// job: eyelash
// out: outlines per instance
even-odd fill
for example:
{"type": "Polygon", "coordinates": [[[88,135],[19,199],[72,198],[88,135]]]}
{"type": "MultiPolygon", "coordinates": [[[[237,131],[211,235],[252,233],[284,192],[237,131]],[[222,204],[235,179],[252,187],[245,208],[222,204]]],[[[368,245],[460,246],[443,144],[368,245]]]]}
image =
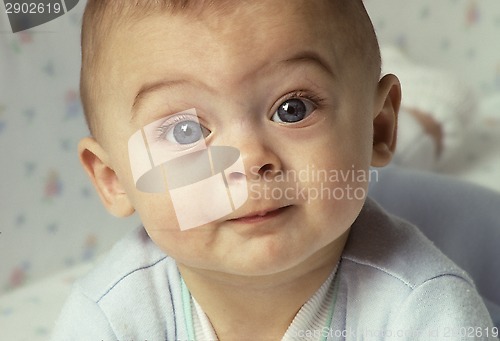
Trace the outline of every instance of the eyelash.
{"type": "Polygon", "coordinates": [[[280,105],[289,100],[294,99],[301,99],[310,101],[315,107],[315,110],[320,109],[321,109],[325,101],[325,99],[315,94],[309,92],[305,90],[298,90],[290,93],[286,95],[281,99],[280,100],[278,105],[280,105]]]}
{"type": "Polygon", "coordinates": [[[183,114],[179,114],[172,117],[167,118],[157,129],[157,133],[158,131],[157,138],[156,136],[157,141],[163,140],[164,135],[167,133],[177,124],[181,122],[192,120],[193,115],[183,114]]]}

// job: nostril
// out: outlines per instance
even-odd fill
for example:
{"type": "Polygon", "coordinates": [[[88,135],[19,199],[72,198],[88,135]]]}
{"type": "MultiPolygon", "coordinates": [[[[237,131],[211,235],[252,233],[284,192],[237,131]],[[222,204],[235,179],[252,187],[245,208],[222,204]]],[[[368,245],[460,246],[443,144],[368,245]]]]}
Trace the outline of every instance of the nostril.
{"type": "Polygon", "coordinates": [[[245,174],[240,172],[232,172],[227,176],[228,181],[234,182],[241,181],[245,180],[246,178],[245,174]]]}
{"type": "Polygon", "coordinates": [[[272,164],[269,163],[264,165],[259,169],[259,174],[262,175],[271,172],[273,172],[274,168],[272,164]]]}

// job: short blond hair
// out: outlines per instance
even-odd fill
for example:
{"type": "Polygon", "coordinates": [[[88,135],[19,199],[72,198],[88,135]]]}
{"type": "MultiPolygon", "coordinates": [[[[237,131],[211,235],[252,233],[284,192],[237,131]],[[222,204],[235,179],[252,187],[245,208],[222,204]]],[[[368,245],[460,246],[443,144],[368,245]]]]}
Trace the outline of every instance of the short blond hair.
{"type": "MultiPolygon", "coordinates": [[[[97,112],[97,106],[102,90],[101,85],[96,79],[104,60],[104,47],[108,44],[111,32],[121,25],[142,19],[152,14],[166,12],[173,15],[181,14],[197,16],[208,11],[217,14],[224,14],[243,4],[247,5],[255,2],[248,0],[93,0],[88,0],[83,17],[81,40],[81,53],[82,57],[80,83],[80,92],[86,121],[91,134],[98,135],[97,112]]],[[[345,38],[344,54],[356,55],[360,58],[360,62],[369,66],[377,80],[380,76],[380,54],[378,42],[370,19],[361,0],[320,0],[330,3],[332,8],[340,18],[346,18],[350,20],[342,20],[335,26],[345,38]]]]}

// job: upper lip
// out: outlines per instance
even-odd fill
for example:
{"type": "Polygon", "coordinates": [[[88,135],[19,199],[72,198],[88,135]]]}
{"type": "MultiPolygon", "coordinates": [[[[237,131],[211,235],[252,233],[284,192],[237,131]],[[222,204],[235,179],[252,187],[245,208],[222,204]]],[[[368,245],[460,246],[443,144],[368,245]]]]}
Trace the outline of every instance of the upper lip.
{"type": "Polygon", "coordinates": [[[251,211],[251,212],[246,214],[237,216],[230,219],[228,220],[233,220],[249,218],[260,216],[260,217],[264,216],[269,213],[275,211],[289,206],[290,205],[286,205],[284,206],[279,206],[272,208],[263,209],[251,211]]]}

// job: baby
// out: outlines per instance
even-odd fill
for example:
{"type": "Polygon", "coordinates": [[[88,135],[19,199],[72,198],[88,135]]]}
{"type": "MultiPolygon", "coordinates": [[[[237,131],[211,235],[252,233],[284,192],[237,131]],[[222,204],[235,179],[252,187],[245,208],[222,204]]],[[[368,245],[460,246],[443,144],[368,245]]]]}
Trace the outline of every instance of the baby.
{"type": "Polygon", "coordinates": [[[470,278],[446,258],[416,228],[387,214],[366,196],[371,167],[388,164],[395,148],[396,124],[401,95],[398,79],[391,74],[380,78],[380,56],[376,36],[361,0],[257,0],[253,1],[151,0],[124,1],[89,0],[83,19],[81,96],[92,137],[84,138],[79,145],[80,159],[109,213],[123,218],[137,211],[144,225],[118,243],[101,265],[76,284],[57,324],[53,340],[209,340],[458,339],[466,328],[479,328],[485,336],[491,329],[490,318],[470,278]]]}

